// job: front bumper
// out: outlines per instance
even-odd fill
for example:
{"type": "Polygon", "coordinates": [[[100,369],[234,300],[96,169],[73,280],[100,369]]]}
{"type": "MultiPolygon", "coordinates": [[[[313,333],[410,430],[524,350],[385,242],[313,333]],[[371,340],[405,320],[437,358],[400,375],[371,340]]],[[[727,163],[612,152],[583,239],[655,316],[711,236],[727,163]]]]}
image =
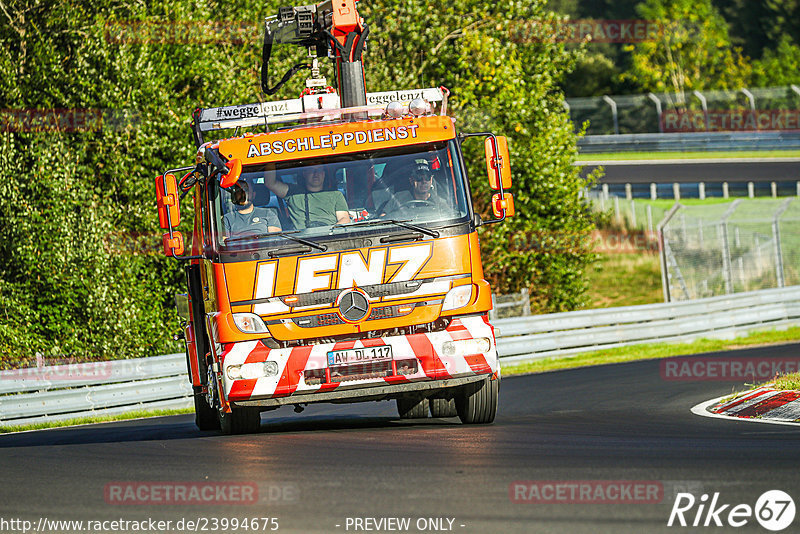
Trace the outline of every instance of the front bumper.
{"type": "MultiPolygon", "coordinates": [[[[500,372],[493,329],[483,316],[455,318],[444,331],[367,339],[326,344],[300,346],[284,349],[270,349],[259,341],[240,342],[224,345],[221,357],[224,394],[228,402],[240,406],[252,405],[265,406],[317,402],[352,402],[382,398],[407,392],[458,386],[500,372]],[[331,351],[384,345],[392,346],[392,360],[370,364],[353,365],[347,369],[328,369],[327,354],[331,351]],[[268,361],[277,363],[277,374],[255,378],[231,379],[226,371],[231,366],[268,361]],[[489,339],[488,349],[480,353],[466,354],[453,349],[453,342],[482,338],[489,339]]],[[[455,344],[461,348],[470,343],[455,344]]]]}

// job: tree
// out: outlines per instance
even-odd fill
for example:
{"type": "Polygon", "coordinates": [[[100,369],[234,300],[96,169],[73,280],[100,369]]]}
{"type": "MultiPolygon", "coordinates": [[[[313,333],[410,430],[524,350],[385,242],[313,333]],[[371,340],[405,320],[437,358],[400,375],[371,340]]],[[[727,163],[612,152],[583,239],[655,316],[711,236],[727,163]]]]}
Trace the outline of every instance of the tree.
{"type": "MultiPolygon", "coordinates": [[[[177,327],[173,294],[184,291],[182,265],[161,255],[152,181],[158,172],[193,161],[194,148],[188,126],[193,108],[263,100],[260,90],[261,24],[265,16],[277,13],[280,2],[208,2],[202,6],[190,0],[125,3],[108,0],[72,0],[48,4],[33,0],[0,0],[0,108],[13,117],[37,110],[76,110],[97,120],[96,127],[30,129],[7,121],[1,133],[0,167],[5,178],[0,183],[0,352],[4,367],[30,360],[36,353],[84,360],[154,355],[182,350],[170,337],[177,327]],[[246,30],[243,35],[226,33],[239,26],[246,30]]],[[[577,145],[557,85],[575,59],[562,45],[541,38],[511,41],[515,22],[546,15],[541,1],[488,6],[477,0],[438,2],[378,0],[360,6],[373,28],[366,61],[369,90],[444,84],[453,90],[452,101],[464,129],[491,129],[511,136],[518,216],[506,223],[481,229],[487,273],[500,293],[531,286],[540,310],[571,309],[582,304],[583,268],[592,257],[587,243],[574,241],[592,226],[577,194],[585,184],[572,164],[577,145]],[[512,236],[544,232],[550,241],[569,240],[571,248],[509,250],[512,236]]],[[[483,215],[488,217],[490,192],[484,178],[482,148],[477,142],[465,145],[472,163],[473,191],[483,215]]],[[[304,52],[300,48],[276,50],[272,73],[283,73],[304,52]]],[[[299,84],[291,82],[271,99],[296,98],[299,84]]]]}
{"type": "Polygon", "coordinates": [[[750,73],[750,66],[739,50],[731,47],[726,22],[709,0],[647,0],[637,6],[637,11],[643,19],[657,21],[662,25],[658,40],[638,43],[627,47],[632,53],[631,68],[620,76],[638,85],[643,91],[683,93],[688,90],[719,89],[736,89],[746,86],[750,73]]]}
{"type": "Polygon", "coordinates": [[[800,46],[792,42],[788,35],[784,35],[774,49],[765,49],[762,59],[754,62],[753,73],[751,82],[753,86],[760,87],[784,86],[792,84],[800,84],[800,46]]]}
{"type": "Polygon", "coordinates": [[[800,45],[800,0],[763,0],[756,2],[749,0],[714,0],[714,4],[718,7],[729,24],[731,41],[735,46],[741,46],[745,54],[754,58],[761,58],[767,50],[772,50],[783,38],[796,45],[800,45]]]}
{"type": "MultiPolygon", "coordinates": [[[[451,101],[460,131],[492,131],[509,136],[517,215],[502,224],[483,226],[480,236],[485,269],[495,292],[504,293],[529,288],[537,311],[562,311],[582,306],[585,287],[584,271],[593,258],[587,236],[593,224],[578,194],[587,183],[572,164],[577,153],[575,135],[564,106],[559,84],[573,67],[577,56],[545,30],[562,20],[545,10],[542,2],[513,2],[493,6],[477,0],[456,0],[447,4],[447,8],[434,4],[412,4],[395,0],[383,0],[362,6],[373,24],[368,60],[369,91],[417,85],[445,85],[453,90],[451,101]],[[541,21],[537,26],[525,25],[530,21],[541,21]],[[391,19],[379,16],[391,12],[391,19]]],[[[469,166],[473,196],[483,218],[492,218],[488,203],[491,193],[486,182],[481,145],[473,140],[463,143],[469,166]]]]}

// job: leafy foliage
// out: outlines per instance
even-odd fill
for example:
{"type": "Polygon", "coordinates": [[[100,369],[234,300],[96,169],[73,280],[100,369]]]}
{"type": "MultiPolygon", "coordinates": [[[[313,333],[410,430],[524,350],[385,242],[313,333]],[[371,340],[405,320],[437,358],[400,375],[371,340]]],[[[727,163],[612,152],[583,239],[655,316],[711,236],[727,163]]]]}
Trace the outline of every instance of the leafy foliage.
{"type": "MultiPolygon", "coordinates": [[[[193,0],[123,3],[112,0],[68,0],[57,4],[36,0],[10,0],[0,14],[0,107],[9,110],[87,110],[82,114],[105,119],[91,127],[19,131],[13,126],[2,131],[0,206],[0,367],[29,362],[35,354],[80,360],[138,357],[182,350],[170,337],[176,325],[172,295],[184,291],[182,266],[161,256],[153,193],[153,177],[168,168],[191,163],[194,150],[188,126],[193,108],[260,100],[261,20],[277,11],[279,2],[197,2],[193,0]],[[236,38],[227,37],[228,28],[240,28],[236,38]]],[[[373,28],[366,58],[369,90],[441,84],[453,89],[452,104],[464,130],[492,130],[510,135],[518,216],[504,224],[485,226],[481,234],[487,275],[501,292],[530,287],[540,311],[579,307],[584,289],[583,269],[593,256],[580,247],[564,255],[531,250],[510,253],[505,244],[513,233],[539,231],[559,233],[587,232],[591,225],[577,194],[585,184],[571,164],[576,154],[575,142],[557,85],[574,63],[574,54],[547,39],[509,40],[514,21],[547,16],[541,1],[491,5],[474,0],[437,3],[379,0],[359,6],[373,28]]],[[[487,218],[490,193],[484,177],[482,149],[477,142],[466,142],[474,195],[487,218]]],[[[302,53],[300,49],[276,50],[271,73],[283,73],[302,53]]],[[[297,84],[289,83],[273,99],[296,97],[297,84]]],[[[190,220],[189,202],[183,203],[184,220],[190,220]]]]}
{"type": "Polygon", "coordinates": [[[642,19],[659,21],[664,26],[658,40],[642,42],[628,47],[632,52],[632,64],[629,70],[622,74],[622,78],[631,80],[646,91],[668,91],[682,94],[686,91],[708,89],[737,89],[746,85],[751,68],[739,50],[731,48],[726,22],[709,0],[647,0],[637,5],[637,11],[642,19]]]}

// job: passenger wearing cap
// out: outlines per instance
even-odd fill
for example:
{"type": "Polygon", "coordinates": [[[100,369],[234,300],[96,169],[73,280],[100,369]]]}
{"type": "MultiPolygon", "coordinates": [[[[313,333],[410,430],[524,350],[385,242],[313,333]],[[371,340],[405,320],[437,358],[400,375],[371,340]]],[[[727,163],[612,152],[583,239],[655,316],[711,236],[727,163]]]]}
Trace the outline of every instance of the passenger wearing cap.
{"type": "Polygon", "coordinates": [[[398,192],[390,202],[386,206],[385,212],[390,212],[397,211],[405,207],[431,207],[439,210],[446,209],[448,206],[446,201],[437,194],[432,172],[429,163],[425,160],[417,160],[409,180],[411,189],[398,192]]]}
{"type": "Polygon", "coordinates": [[[232,187],[231,200],[235,208],[223,216],[223,222],[227,236],[248,234],[257,235],[281,231],[281,224],[275,209],[253,206],[254,189],[253,184],[246,180],[240,180],[232,187]]]}

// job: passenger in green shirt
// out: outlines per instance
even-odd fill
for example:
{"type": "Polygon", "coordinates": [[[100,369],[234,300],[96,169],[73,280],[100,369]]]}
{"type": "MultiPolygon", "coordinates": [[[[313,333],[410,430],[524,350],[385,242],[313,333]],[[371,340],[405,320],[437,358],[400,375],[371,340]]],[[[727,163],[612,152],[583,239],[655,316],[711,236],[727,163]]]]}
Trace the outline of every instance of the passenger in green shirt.
{"type": "Polygon", "coordinates": [[[285,199],[289,212],[289,217],[296,229],[302,229],[320,226],[330,226],[334,224],[342,224],[351,222],[346,201],[343,194],[339,190],[328,191],[324,190],[325,172],[323,168],[311,166],[302,169],[303,184],[287,184],[276,179],[274,172],[266,171],[265,176],[265,185],[278,196],[285,199]]]}

